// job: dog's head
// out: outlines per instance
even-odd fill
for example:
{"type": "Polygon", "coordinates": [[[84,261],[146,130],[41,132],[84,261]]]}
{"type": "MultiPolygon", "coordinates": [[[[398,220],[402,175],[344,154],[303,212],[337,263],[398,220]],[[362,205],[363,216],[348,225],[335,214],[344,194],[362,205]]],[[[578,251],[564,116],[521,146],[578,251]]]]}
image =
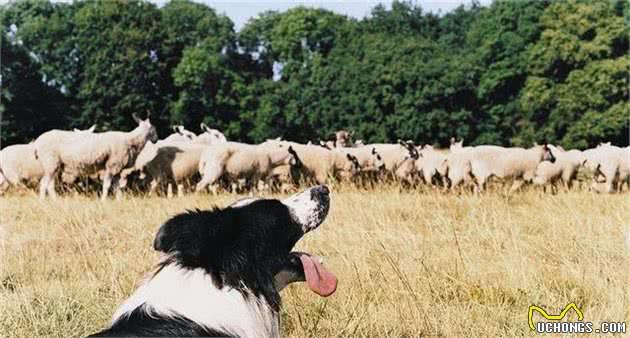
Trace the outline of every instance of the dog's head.
{"type": "Polygon", "coordinates": [[[154,241],[154,248],[167,254],[166,262],[193,269],[201,268],[206,270],[219,288],[226,286],[239,290],[246,288],[256,293],[262,294],[272,306],[279,308],[279,291],[290,283],[297,281],[306,281],[312,290],[322,296],[328,296],[336,290],[336,277],[323,267],[317,258],[306,253],[292,252],[294,245],[306,233],[317,228],[327,216],[330,202],[329,191],[326,186],[317,186],[292,196],[282,201],[274,199],[249,199],[238,201],[224,209],[215,209],[211,211],[195,211],[175,216],[162,225],[154,241]]]}

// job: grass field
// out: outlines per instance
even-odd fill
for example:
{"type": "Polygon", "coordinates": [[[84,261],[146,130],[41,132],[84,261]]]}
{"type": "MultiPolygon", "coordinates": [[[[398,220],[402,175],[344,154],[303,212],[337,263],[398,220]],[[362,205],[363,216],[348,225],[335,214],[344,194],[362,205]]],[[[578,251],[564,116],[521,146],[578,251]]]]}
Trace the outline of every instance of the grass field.
{"type": "MultiPolygon", "coordinates": [[[[338,292],[328,299],[320,298],[299,282],[283,291],[282,327],[284,336],[313,337],[344,336],[442,336],[457,337],[530,336],[527,320],[528,305],[535,304],[554,314],[573,301],[583,310],[586,321],[630,321],[630,249],[623,236],[630,236],[630,194],[602,195],[585,192],[540,196],[535,190],[509,196],[491,192],[482,196],[427,193],[389,188],[373,191],[333,188],[331,212],[326,222],[316,231],[305,236],[296,248],[326,257],[326,263],[339,279],[338,292]]],[[[12,195],[0,198],[0,337],[81,336],[104,327],[119,304],[133,291],[135,283],[156,263],[158,256],[150,247],[157,228],[167,217],[191,208],[208,208],[213,205],[223,206],[239,197],[234,195],[213,196],[199,195],[175,199],[134,197],[102,203],[93,197],[67,197],[42,203],[33,195],[12,195]]]]}

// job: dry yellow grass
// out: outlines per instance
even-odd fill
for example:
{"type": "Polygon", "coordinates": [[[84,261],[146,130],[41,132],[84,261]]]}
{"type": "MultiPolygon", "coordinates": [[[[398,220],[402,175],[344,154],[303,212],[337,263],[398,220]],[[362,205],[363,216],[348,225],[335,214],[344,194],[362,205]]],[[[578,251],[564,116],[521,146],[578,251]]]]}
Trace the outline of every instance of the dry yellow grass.
{"type": "MultiPolygon", "coordinates": [[[[326,263],[339,279],[338,293],[327,299],[319,298],[299,282],[283,292],[282,328],[284,336],[315,337],[340,336],[429,336],[470,337],[531,335],[527,323],[527,311],[530,304],[540,305],[555,314],[569,302],[576,302],[588,321],[630,321],[629,273],[630,259],[623,235],[629,231],[630,212],[628,195],[599,195],[585,192],[540,196],[537,192],[527,191],[509,198],[496,192],[481,196],[461,196],[411,191],[401,192],[393,188],[370,191],[342,188],[334,192],[330,216],[319,230],[306,236],[296,248],[326,257],[326,263]]],[[[129,197],[120,201],[99,202],[93,197],[67,197],[42,203],[33,195],[0,198],[0,337],[64,336],[84,336],[105,326],[116,308],[134,289],[134,284],[156,263],[157,255],[150,247],[158,225],[168,217],[189,208],[225,205],[237,197],[232,195],[215,197],[200,195],[176,199],[129,197]]]]}

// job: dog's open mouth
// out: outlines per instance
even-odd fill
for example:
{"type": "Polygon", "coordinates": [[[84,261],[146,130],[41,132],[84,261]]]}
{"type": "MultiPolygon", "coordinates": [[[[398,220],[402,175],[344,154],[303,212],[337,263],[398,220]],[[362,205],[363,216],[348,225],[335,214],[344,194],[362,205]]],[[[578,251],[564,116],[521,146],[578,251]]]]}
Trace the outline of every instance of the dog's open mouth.
{"type": "Polygon", "coordinates": [[[337,285],[337,277],[321,263],[321,258],[302,252],[292,252],[292,254],[297,256],[300,260],[304,273],[305,280],[312,291],[323,297],[327,297],[331,295],[336,291],[337,285]]]}

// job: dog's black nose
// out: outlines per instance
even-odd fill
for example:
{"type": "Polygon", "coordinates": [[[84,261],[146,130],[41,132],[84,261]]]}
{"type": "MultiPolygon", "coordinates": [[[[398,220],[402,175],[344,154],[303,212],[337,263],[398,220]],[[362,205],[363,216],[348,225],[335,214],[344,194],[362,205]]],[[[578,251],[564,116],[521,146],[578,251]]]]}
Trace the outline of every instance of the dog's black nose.
{"type": "Polygon", "coordinates": [[[324,195],[329,195],[330,191],[328,187],[324,185],[322,185],[315,188],[315,190],[319,193],[323,194],[324,195]]]}

